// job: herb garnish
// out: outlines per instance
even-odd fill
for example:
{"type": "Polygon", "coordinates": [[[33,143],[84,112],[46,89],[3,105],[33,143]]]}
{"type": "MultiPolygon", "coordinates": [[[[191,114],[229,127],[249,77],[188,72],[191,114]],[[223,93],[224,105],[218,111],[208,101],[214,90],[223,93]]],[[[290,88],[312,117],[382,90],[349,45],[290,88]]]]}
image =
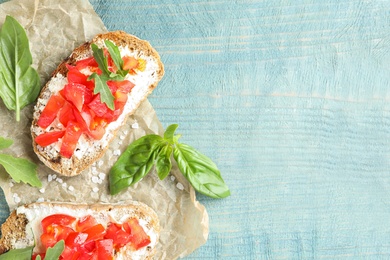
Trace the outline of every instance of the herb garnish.
{"type": "Polygon", "coordinates": [[[104,53],[103,49],[99,48],[96,44],[92,44],[91,47],[93,52],[93,56],[98,64],[98,66],[101,71],[100,75],[95,72],[89,76],[88,80],[94,80],[95,86],[94,90],[94,94],[100,94],[101,102],[106,104],[111,110],[115,110],[114,103],[114,97],[111,92],[106,82],[110,80],[117,81],[123,81],[125,76],[128,72],[128,70],[123,70],[123,61],[120,55],[120,52],[117,46],[110,41],[106,40],[105,43],[108,49],[108,51],[115,65],[117,70],[114,72],[110,71],[108,65],[108,57],[104,53]]]}
{"type": "Polygon", "coordinates": [[[16,114],[16,121],[20,121],[20,110],[27,105],[35,101],[40,92],[40,79],[36,70],[31,66],[32,62],[32,58],[29,47],[29,42],[24,28],[12,17],[7,15],[4,23],[1,29],[0,36],[0,95],[6,107],[10,110],[15,110],[16,114]]]}
{"type": "Polygon", "coordinates": [[[147,135],[142,137],[130,144],[111,169],[109,174],[110,188],[110,193],[113,195],[118,193],[122,190],[136,183],[146,176],[155,164],[158,176],[162,180],[167,177],[172,166],[171,159],[172,154],[181,172],[193,187],[197,191],[205,195],[215,198],[223,198],[229,196],[230,192],[223,179],[220,172],[215,164],[212,160],[189,145],[177,142],[181,136],[174,134],[178,126],[176,123],[168,127],[165,132],[163,137],[153,134],[147,135]]]}
{"type": "MultiPolygon", "coordinates": [[[[0,153],[0,163],[9,174],[13,180],[14,180],[18,183],[21,181],[35,187],[41,187],[42,185],[37,175],[37,165],[29,160],[22,158],[16,158],[8,154],[0,153]]],[[[12,139],[7,139],[0,136],[0,150],[10,147],[13,143],[12,139]]]]}
{"type": "Polygon", "coordinates": [[[17,259],[20,260],[30,260],[31,258],[34,246],[32,246],[28,247],[19,249],[12,249],[5,253],[0,255],[0,260],[13,260],[17,259]]]}

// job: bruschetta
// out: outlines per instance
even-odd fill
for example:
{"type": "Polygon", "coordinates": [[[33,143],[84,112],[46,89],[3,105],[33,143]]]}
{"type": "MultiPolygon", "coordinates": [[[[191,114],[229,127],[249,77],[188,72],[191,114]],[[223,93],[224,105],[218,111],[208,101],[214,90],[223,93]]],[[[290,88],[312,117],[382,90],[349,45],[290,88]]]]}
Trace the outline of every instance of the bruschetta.
{"type": "Polygon", "coordinates": [[[31,247],[32,260],[39,255],[43,260],[48,249],[54,247],[59,241],[63,240],[65,244],[60,259],[151,259],[155,253],[160,231],[158,216],[151,208],[141,202],[133,202],[125,204],[100,204],[90,205],[66,203],[53,203],[43,202],[20,206],[13,211],[1,227],[2,235],[0,242],[0,255],[14,249],[23,249],[31,247]]]}
{"type": "Polygon", "coordinates": [[[122,31],[115,31],[97,35],[90,41],[76,48],[67,59],[62,62],[53,73],[51,78],[43,87],[34,109],[33,119],[31,129],[34,151],[42,162],[56,172],[65,176],[74,176],[79,174],[102,156],[115,136],[117,131],[125,122],[127,117],[133,113],[158,84],[164,74],[164,68],[158,53],[148,42],[122,31]]]}

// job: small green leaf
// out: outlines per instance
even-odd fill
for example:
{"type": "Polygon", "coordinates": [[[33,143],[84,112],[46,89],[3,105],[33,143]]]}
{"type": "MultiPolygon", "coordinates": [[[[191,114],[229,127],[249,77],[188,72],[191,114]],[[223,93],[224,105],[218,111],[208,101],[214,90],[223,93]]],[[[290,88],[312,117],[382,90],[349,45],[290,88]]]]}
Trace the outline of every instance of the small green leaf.
{"type": "Polygon", "coordinates": [[[223,198],[229,196],[230,192],[228,188],[224,182],[219,171],[214,163],[211,159],[197,151],[197,150],[190,146],[185,144],[176,144],[174,150],[174,157],[177,163],[180,170],[186,178],[194,188],[194,189],[203,194],[215,198],[223,198]]]}
{"type": "Polygon", "coordinates": [[[101,70],[103,74],[108,75],[110,75],[111,71],[109,71],[108,66],[108,62],[107,58],[104,54],[104,53],[103,49],[100,49],[96,44],[92,44],[91,47],[93,52],[93,56],[98,64],[99,69],[101,70]]]}
{"type": "Polygon", "coordinates": [[[32,247],[29,247],[21,249],[12,249],[5,253],[0,255],[0,260],[30,260],[31,258],[34,246],[30,246],[32,247]]]}
{"type": "Polygon", "coordinates": [[[24,28],[12,17],[7,15],[4,23],[1,29],[0,36],[0,95],[6,107],[10,110],[15,110],[16,114],[16,121],[20,121],[20,110],[29,104],[35,101],[40,91],[40,79],[36,70],[32,66],[32,58],[29,47],[29,42],[24,28]]]}
{"type": "Polygon", "coordinates": [[[171,158],[171,154],[172,156],[173,149],[171,145],[167,144],[168,145],[163,145],[159,151],[158,152],[156,158],[156,168],[157,174],[160,180],[161,180],[165,179],[168,175],[172,167],[171,158]]]}
{"type": "Polygon", "coordinates": [[[88,79],[94,79],[95,86],[94,90],[94,94],[100,94],[100,98],[102,103],[106,103],[107,107],[113,110],[115,109],[114,102],[114,97],[111,92],[106,82],[108,82],[96,73],[94,73],[88,77],[90,78],[88,79]]]}
{"type": "Polygon", "coordinates": [[[58,260],[60,256],[64,250],[65,248],[65,244],[64,240],[60,240],[52,247],[47,249],[46,254],[44,259],[47,260],[58,260]]]}
{"type": "Polygon", "coordinates": [[[37,165],[29,160],[22,158],[16,158],[10,155],[6,154],[0,154],[0,163],[12,178],[18,183],[21,181],[35,187],[41,187],[42,185],[37,175],[37,165]]]}
{"type": "Polygon", "coordinates": [[[111,169],[109,174],[110,188],[110,193],[113,195],[118,193],[122,190],[134,184],[139,181],[149,173],[153,165],[157,150],[163,142],[163,138],[158,135],[147,135],[142,137],[130,144],[111,169]]]}
{"type": "Polygon", "coordinates": [[[0,138],[0,150],[10,147],[13,143],[13,140],[1,137],[0,138]]]}
{"type": "Polygon", "coordinates": [[[123,68],[123,61],[121,57],[121,55],[119,49],[115,44],[108,40],[107,41],[106,39],[105,44],[107,47],[111,57],[118,70],[122,70],[123,68]]]}
{"type": "Polygon", "coordinates": [[[165,131],[164,135],[164,139],[165,139],[172,144],[174,143],[174,134],[177,128],[178,128],[178,124],[171,124],[170,127],[169,125],[165,131]]]}

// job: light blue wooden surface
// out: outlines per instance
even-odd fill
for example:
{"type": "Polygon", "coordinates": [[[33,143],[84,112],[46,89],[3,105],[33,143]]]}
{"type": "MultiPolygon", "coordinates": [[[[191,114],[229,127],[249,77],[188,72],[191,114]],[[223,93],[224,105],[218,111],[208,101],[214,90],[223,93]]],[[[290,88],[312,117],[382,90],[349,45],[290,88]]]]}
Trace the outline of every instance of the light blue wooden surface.
{"type": "Polygon", "coordinates": [[[164,127],[172,123],[178,123],[183,142],[190,144],[209,156],[216,162],[232,192],[231,197],[220,201],[198,195],[199,200],[207,207],[210,219],[210,233],[208,242],[187,258],[194,259],[388,259],[390,255],[390,69],[390,1],[356,0],[278,0],[240,1],[222,0],[154,1],[150,0],[118,1],[89,0],[109,30],[121,29],[147,40],[159,51],[166,68],[165,77],[149,99],[164,127]]]}
{"type": "Polygon", "coordinates": [[[164,126],[178,122],[183,141],[191,144],[215,160],[232,192],[232,196],[224,200],[213,200],[199,195],[199,200],[207,207],[210,217],[210,235],[207,243],[191,255],[187,259],[386,259],[390,257],[390,90],[390,1],[351,0],[237,1],[224,0],[160,1],[106,1],[92,0],[91,2],[109,30],[122,29],[148,40],[160,53],[166,68],[165,78],[149,99],[164,126]]]}

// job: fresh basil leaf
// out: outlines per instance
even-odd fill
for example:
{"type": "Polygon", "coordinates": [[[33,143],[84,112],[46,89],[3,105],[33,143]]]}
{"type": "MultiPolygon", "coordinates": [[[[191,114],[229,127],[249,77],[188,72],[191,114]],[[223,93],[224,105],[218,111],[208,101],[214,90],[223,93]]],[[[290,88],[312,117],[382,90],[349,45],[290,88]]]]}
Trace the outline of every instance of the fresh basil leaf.
{"type": "Polygon", "coordinates": [[[32,246],[30,247],[25,248],[21,249],[12,249],[5,253],[0,255],[0,260],[16,260],[14,259],[21,260],[30,260],[31,258],[34,246],[32,246]]]}
{"type": "Polygon", "coordinates": [[[89,76],[89,79],[94,79],[95,88],[94,89],[94,94],[100,94],[100,96],[101,102],[106,104],[109,109],[114,110],[115,108],[114,101],[114,97],[111,92],[105,80],[100,76],[96,73],[94,73],[89,76]]]}
{"type": "Polygon", "coordinates": [[[194,188],[194,189],[203,194],[215,198],[223,198],[229,196],[230,192],[224,181],[221,176],[220,172],[217,167],[211,159],[197,151],[197,150],[190,146],[185,144],[177,143],[174,148],[174,157],[177,163],[180,170],[186,178],[194,188]]]}
{"type": "Polygon", "coordinates": [[[37,175],[37,165],[29,160],[22,158],[16,158],[10,155],[6,154],[0,154],[0,163],[9,174],[12,178],[14,180],[18,183],[21,181],[35,187],[41,187],[42,185],[37,175]]]}
{"type": "Polygon", "coordinates": [[[60,240],[52,247],[47,249],[46,254],[44,259],[47,260],[58,260],[60,256],[64,250],[65,248],[65,244],[64,240],[60,240]]]}
{"type": "Polygon", "coordinates": [[[164,139],[165,139],[169,142],[173,144],[174,142],[174,134],[177,128],[178,128],[178,124],[173,124],[169,126],[168,126],[165,131],[164,134],[164,139]]]}
{"type": "Polygon", "coordinates": [[[40,91],[40,79],[36,70],[32,66],[32,58],[29,47],[29,42],[24,28],[12,17],[7,15],[4,23],[1,29],[0,36],[0,95],[6,107],[10,110],[15,110],[16,114],[16,120],[20,121],[20,110],[29,104],[35,101],[40,91]]]}
{"type": "Polygon", "coordinates": [[[160,180],[161,180],[165,179],[168,175],[172,167],[171,157],[173,150],[172,146],[169,144],[167,144],[162,146],[160,150],[158,152],[156,158],[156,168],[157,174],[160,180]]]}
{"type": "Polygon", "coordinates": [[[1,137],[0,138],[0,150],[10,147],[13,143],[13,140],[1,137]]]}
{"type": "Polygon", "coordinates": [[[107,47],[111,57],[118,70],[122,70],[123,68],[123,61],[121,57],[121,55],[119,49],[115,44],[108,40],[107,41],[106,39],[105,44],[107,47]]]}
{"type": "Polygon", "coordinates": [[[158,135],[147,135],[142,137],[130,144],[111,169],[109,174],[110,188],[110,193],[113,195],[118,193],[122,190],[132,185],[140,180],[147,175],[147,174],[151,169],[153,165],[157,150],[160,146],[163,141],[162,137],[158,135]]]}

